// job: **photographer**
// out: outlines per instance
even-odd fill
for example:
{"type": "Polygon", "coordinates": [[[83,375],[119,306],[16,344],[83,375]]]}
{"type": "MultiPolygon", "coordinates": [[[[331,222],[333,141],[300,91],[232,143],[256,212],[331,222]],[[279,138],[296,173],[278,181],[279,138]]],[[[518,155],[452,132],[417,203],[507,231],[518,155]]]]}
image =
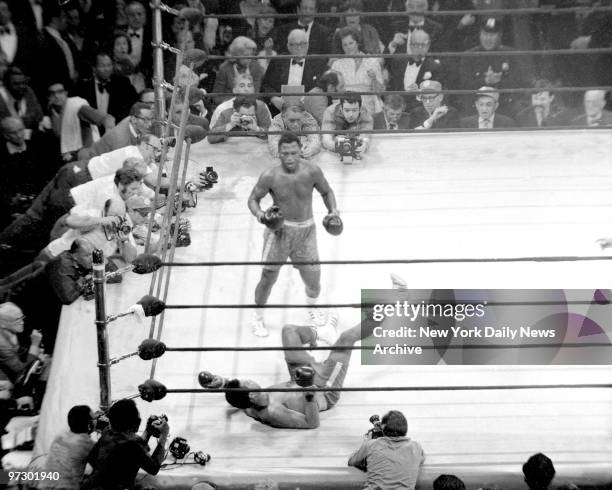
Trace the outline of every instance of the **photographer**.
{"type": "Polygon", "coordinates": [[[136,434],[141,422],[138,410],[133,400],[121,399],[114,403],[110,408],[108,412],[110,427],[104,430],[100,438],[91,451],[88,457],[88,462],[93,468],[93,473],[85,479],[80,490],[132,488],[139,468],[152,475],[157,475],[165,456],[165,445],[167,440],[169,429],[167,422],[163,417],[147,425],[141,437],[136,434]],[[159,440],[153,453],[149,455],[148,440],[153,436],[159,440]]]}
{"type": "MultiPolygon", "coordinates": [[[[212,130],[212,132],[237,132],[236,137],[245,131],[258,132],[265,132],[270,126],[271,122],[266,116],[265,120],[258,120],[256,108],[256,99],[251,96],[237,96],[233,103],[233,107],[222,112],[212,130]]],[[[211,144],[219,143],[224,141],[231,135],[208,135],[208,142],[211,144]]],[[[260,139],[267,139],[266,133],[257,135],[260,139]]]]}
{"type": "Polygon", "coordinates": [[[93,413],[90,407],[86,405],[76,405],[71,408],[67,417],[69,429],[61,432],[54,438],[44,462],[41,468],[29,468],[34,471],[57,472],[60,476],[60,480],[43,480],[37,484],[37,488],[52,489],[78,489],[84,473],[88,455],[95,444],[90,435],[94,429],[93,413]]]}
{"type": "Polygon", "coordinates": [[[407,429],[407,420],[400,411],[391,410],[382,417],[379,430],[374,429],[368,433],[369,437],[362,445],[349,459],[347,464],[367,472],[367,481],[363,488],[367,489],[414,489],[419,475],[420,468],[425,459],[425,454],[420,444],[406,437],[407,429]]]}
{"type": "MultiPolygon", "coordinates": [[[[361,95],[348,93],[340,99],[338,103],[330,106],[324,112],[321,126],[323,131],[335,131],[338,133],[358,133],[363,130],[373,130],[373,122],[372,118],[362,107],[361,95]]],[[[336,152],[336,143],[339,138],[341,139],[344,135],[332,134],[328,133],[322,135],[322,141],[323,147],[332,152],[336,152]]],[[[367,151],[369,144],[370,135],[367,134],[360,137],[357,145],[355,149],[356,153],[361,154],[367,151]]]]}
{"type": "Polygon", "coordinates": [[[121,197],[114,197],[107,200],[102,211],[89,210],[85,215],[70,214],[66,219],[66,224],[70,229],[57,239],[49,243],[39,256],[41,260],[48,261],[58,256],[62,252],[71,248],[74,241],[78,238],[83,237],[97,248],[104,252],[105,258],[114,255],[117,251],[127,262],[131,262],[137,255],[136,245],[132,233],[132,224],[126,213],[126,205],[121,197]]]}

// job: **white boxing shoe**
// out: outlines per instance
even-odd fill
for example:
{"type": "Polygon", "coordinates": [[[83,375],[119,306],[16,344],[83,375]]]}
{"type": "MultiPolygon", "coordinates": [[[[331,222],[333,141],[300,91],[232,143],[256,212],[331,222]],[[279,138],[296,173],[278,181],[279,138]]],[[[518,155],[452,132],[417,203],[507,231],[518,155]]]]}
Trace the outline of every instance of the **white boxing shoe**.
{"type": "Polygon", "coordinates": [[[324,325],[316,329],[317,337],[317,345],[321,345],[332,346],[336,343],[338,336],[337,330],[338,322],[338,316],[337,311],[334,310],[329,312],[327,316],[327,320],[324,325]]]}

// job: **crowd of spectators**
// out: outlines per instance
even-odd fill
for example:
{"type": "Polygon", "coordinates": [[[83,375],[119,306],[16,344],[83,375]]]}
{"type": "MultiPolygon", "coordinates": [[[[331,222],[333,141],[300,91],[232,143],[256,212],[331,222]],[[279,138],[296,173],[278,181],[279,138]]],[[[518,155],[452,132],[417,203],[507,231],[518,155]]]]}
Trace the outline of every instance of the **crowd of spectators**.
{"type": "MultiPolygon", "coordinates": [[[[209,144],[221,143],[254,131],[276,157],[278,136],[267,131],[330,131],[358,133],[367,130],[405,131],[582,126],[612,126],[610,101],[605,90],[560,91],[561,86],[587,87],[612,85],[612,54],[588,49],[612,47],[612,12],[606,11],[491,16],[476,10],[516,8],[517,2],[506,0],[177,0],[166,2],[177,10],[188,6],[220,17],[191,22],[164,13],[163,38],[171,47],[200,49],[215,57],[196,67],[197,88],[189,94],[189,123],[227,133],[208,135],[209,144]],[[567,48],[586,51],[576,54],[511,54],[515,50],[550,50],[567,48]],[[475,10],[474,14],[434,16],[423,13],[448,10],[475,10]],[[256,59],[246,56],[288,54],[287,58],[256,59]],[[414,12],[407,15],[375,16],[373,12],[414,12]],[[442,94],[441,90],[468,90],[471,94],[442,94]],[[341,17],[317,17],[324,12],[342,12],[341,17]],[[529,94],[503,91],[522,88],[534,88],[529,94]],[[295,14],[293,18],[273,18],[274,13],[295,14]],[[242,17],[223,18],[226,13],[242,17]]],[[[151,8],[145,0],[0,0],[0,278],[0,342],[0,397],[13,412],[38,410],[44,386],[44,370],[54,345],[60,308],[87,294],[93,247],[118,256],[118,266],[131,260],[144,235],[108,233],[125,221],[146,229],[147,210],[155,196],[152,190],[161,171],[158,160],[161,143],[154,133],[153,53],[151,8]],[[25,282],[26,288],[5,288],[12,283],[25,282]]],[[[335,134],[301,134],[303,156],[307,159],[322,151],[337,151],[335,134]]],[[[610,6],[610,0],[562,0],[552,7],[610,6]]],[[[164,76],[172,82],[176,67],[172,51],[164,51],[164,76]]],[[[366,152],[373,136],[362,133],[356,151],[366,152]]],[[[551,8],[551,1],[523,0],[521,6],[551,8]]],[[[8,421],[4,410],[0,430],[8,421]]]]}

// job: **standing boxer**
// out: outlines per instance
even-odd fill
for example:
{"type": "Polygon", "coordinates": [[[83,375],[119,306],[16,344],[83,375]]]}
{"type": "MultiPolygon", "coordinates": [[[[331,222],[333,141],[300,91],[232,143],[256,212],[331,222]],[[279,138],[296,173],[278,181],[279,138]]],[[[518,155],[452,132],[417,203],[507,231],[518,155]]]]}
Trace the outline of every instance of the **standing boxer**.
{"type": "MultiPolygon", "coordinates": [[[[313,188],[319,192],[329,213],[324,221],[327,230],[333,234],[339,234],[342,226],[334,193],[319,167],[301,158],[301,144],[298,136],[293,133],[284,133],[278,141],[281,164],[263,172],[252,191],[248,201],[248,206],[253,215],[267,227],[264,234],[263,262],[284,262],[289,258],[293,261],[319,261],[316,239],[316,231],[313,217],[312,202],[313,188]],[[260,208],[260,202],[269,192],[275,204],[265,212],[260,208]]],[[[320,264],[295,266],[299,271],[305,286],[307,304],[315,306],[320,292],[320,264]]],[[[255,290],[255,305],[265,305],[269,297],[272,288],[278,277],[281,265],[264,265],[261,278],[255,290]]],[[[269,333],[263,322],[262,310],[256,309],[252,329],[255,336],[266,337],[269,333]]],[[[316,308],[309,308],[309,314],[314,326],[325,324],[325,317],[316,308]]]]}

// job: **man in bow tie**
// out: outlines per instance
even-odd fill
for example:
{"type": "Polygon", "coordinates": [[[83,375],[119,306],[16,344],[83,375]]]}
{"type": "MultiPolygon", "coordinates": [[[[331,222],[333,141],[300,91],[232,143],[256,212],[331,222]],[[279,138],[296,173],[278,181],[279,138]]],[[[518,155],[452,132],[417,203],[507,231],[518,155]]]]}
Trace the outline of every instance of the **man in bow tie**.
{"type": "Polygon", "coordinates": [[[127,77],[120,75],[114,73],[114,67],[110,55],[105,52],[98,52],[95,58],[94,75],[92,78],[80,81],[75,88],[74,93],[79,96],[87,100],[92,107],[101,111],[109,114],[119,121],[125,118],[128,114],[131,107],[137,100],[138,96],[134,88],[127,77]]]}
{"type": "MultiPolygon", "coordinates": [[[[309,91],[315,86],[315,78],[325,71],[324,59],[304,59],[309,49],[309,43],[305,32],[300,29],[294,29],[289,34],[287,44],[287,49],[294,58],[288,59],[273,59],[270,64],[267,70],[262,83],[262,92],[266,93],[275,92],[281,92],[282,85],[297,86],[295,87],[303,86],[304,91],[309,91]]],[[[269,102],[270,108],[274,115],[278,114],[283,104],[283,98],[279,96],[272,96],[269,102]]]]}
{"type": "Polygon", "coordinates": [[[319,22],[315,15],[317,12],[317,0],[301,0],[297,8],[298,21],[278,25],[272,32],[275,46],[285,46],[288,42],[289,34],[295,29],[300,29],[306,34],[306,40],[309,44],[306,52],[310,54],[326,54],[331,52],[332,44],[331,40],[333,33],[329,28],[319,22]]]}
{"type": "Polygon", "coordinates": [[[612,111],[605,110],[604,108],[606,104],[606,92],[603,90],[587,90],[584,95],[584,105],[585,113],[577,117],[572,120],[572,125],[595,127],[606,126],[612,126],[612,111]]]}
{"type": "Polygon", "coordinates": [[[406,22],[406,17],[399,17],[395,24],[395,35],[387,47],[389,53],[404,52],[411,54],[411,39],[414,34],[418,32],[423,31],[428,34],[431,42],[435,46],[442,36],[443,28],[441,24],[421,14],[429,9],[428,0],[405,0],[405,12],[415,12],[415,14],[407,16],[408,22],[406,22]]]}
{"type": "MultiPolygon", "coordinates": [[[[416,91],[423,80],[437,80],[441,82],[445,81],[444,70],[440,60],[427,57],[428,52],[431,44],[429,34],[423,30],[415,30],[410,39],[410,48],[411,54],[405,56],[394,58],[389,61],[390,90],[397,91],[416,91]]],[[[410,94],[405,97],[407,110],[409,112],[420,105],[416,100],[414,94],[410,94]]]]}
{"type": "Polygon", "coordinates": [[[146,28],[147,19],[145,7],[141,2],[133,0],[128,3],[125,10],[128,20],[127,34],[130,40],[131,48],[130,59],[136,68],[147,77],[152,73],[152,62],[151,31],[146,28]]]}

